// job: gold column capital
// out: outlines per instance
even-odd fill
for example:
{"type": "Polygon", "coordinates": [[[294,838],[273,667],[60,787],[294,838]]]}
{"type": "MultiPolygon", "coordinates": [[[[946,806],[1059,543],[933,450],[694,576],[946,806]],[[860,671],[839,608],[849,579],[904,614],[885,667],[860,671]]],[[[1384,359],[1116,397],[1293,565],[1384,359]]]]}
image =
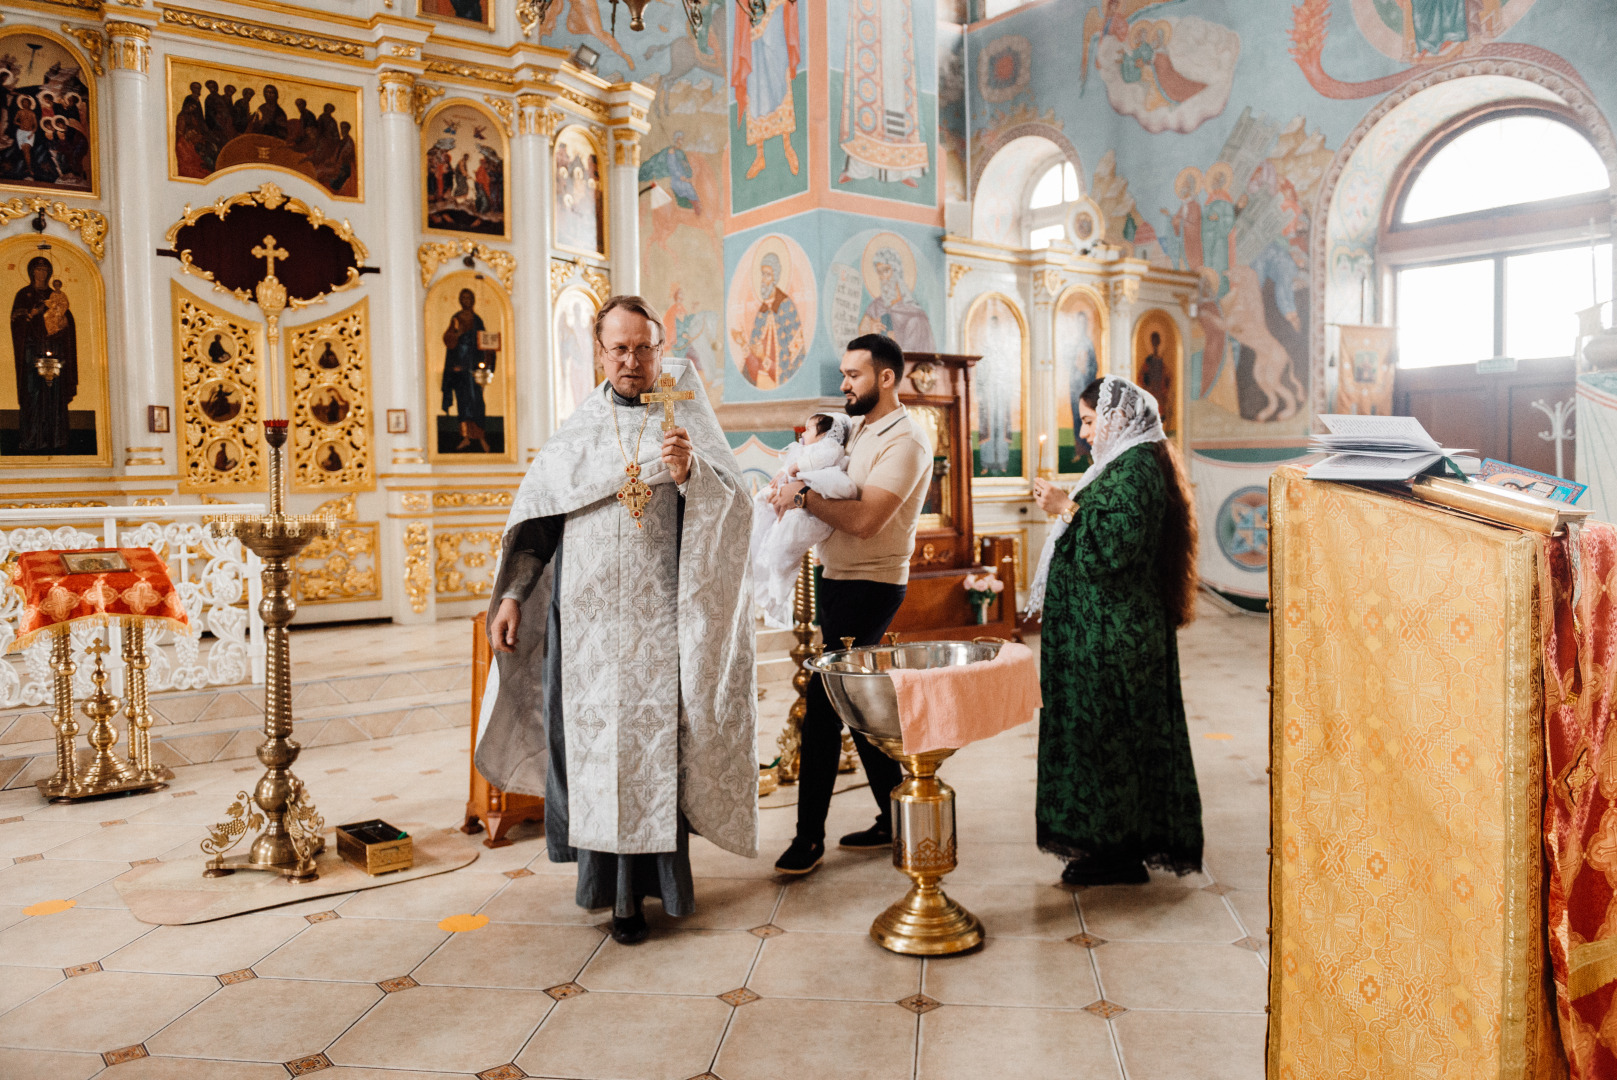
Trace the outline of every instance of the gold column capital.
{"type": "Polygon", "coordinates": [[[621,166],[639,166],[641,158],[641,133],[633,128],[624,126],[613,128],[614,164],[621,166]]]}
{"type": "Polygon", "coordinates": [[[407,71],[387,70],[380,73],[378,90],[381,113],[413,113],[413,93],[417,76],[407,71]]]}
{"type": "Polygon", "coordinates": [[[517,124],[518,133],[524,135],[537,135],[552,139],[561,121],[560,115],[551,105],[549,96],[537,93],[521,93],[516,99],[519,112],[517,124]]]}
{"type": "Polygon", "coordinates": [[[133,71],[143,75],[149,73],[151,28],[139,23],[119,20],[108,20],[103,24],[109,36],[111,48],[107,57],[107,66],[115,70],[133,71]]]}

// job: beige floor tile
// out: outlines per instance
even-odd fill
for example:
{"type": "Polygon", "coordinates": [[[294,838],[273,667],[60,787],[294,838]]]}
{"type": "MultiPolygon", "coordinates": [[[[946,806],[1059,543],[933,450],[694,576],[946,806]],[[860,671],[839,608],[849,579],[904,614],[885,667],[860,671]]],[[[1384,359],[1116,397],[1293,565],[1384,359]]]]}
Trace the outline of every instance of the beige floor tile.
{"type": "Polygon", "coordinates": [[[1237,889],[1255,891],[1267,889],[1269,880],[1270,860],[1263,846],[1254,845],[1250,847],[1208,847],[1204,854],[1204,862],[1212,877],[1237,889]]]}
{"type": "MultiPolygon", "coordinates": [[[[286,1080],[287,1073],[284,1065],[258,1062],[209,1060],[174,1057],[150,1056],[118,1065],[116,1073],[106,1072],[107,1080],[286,1080]]],[[[336,1076],[332,1071],[322,1072],[322,1080],[336,1076]]]]}
{"type": "Polygon", "coordinates": [[[260,977],[373,982],[400,976],[411,971],[449,936],[430,922],[343,918],[316,923],[255,966],[260,977]]]}
{"type": "MultiPolygon", "coordinates": [[[[321,1071],[320,1080],[478,1080],[473,1074],[436,1072],[424,1072],[409,1070],[354,1068],[343,1066],[337,1066],[330,1069],[321,1071]]],[[[278,1077],[274,1080],[282,1080],[278,1077]]]]}
{"type": "Polygon", "coordinates": [[[540,874],[536,864],[533,876],[517,879],[480,909],[480,913],[488,915],[492,922],[543,924],[586,925],[595,926],[608,917],[605,909],[593,911],[578,907],[576,903],[576,880],[572,875],[540,874]]]}
{"type": "MultiPolygon", "coordinates": [[[[917,1080],[984,1080],[989,1077],[1016,1077],[1032,1080],[1082,1077],[1086,1080],[1108,1080],[1122,1076],[1106,1022],[1090,1013],[1043,1009],[949,1006],[921,1016],[917,1080]]],[[[1189,1080],[1189,1073],[1141,1073],[1134,1080],[1189,1080]]]]}
{"type": "Polygon", "coordinates": [[[30,917],[23,914],[22,907],[14,905],[0,905],[0,929],[7,928],[30,917]]]}
{"type": "Polygon", "coordinates": [[[345,905],[342,913],[344,917],[428,920],[434,922],[453,914],[477,912],[499,890],[511,882],[501,874],[480,869],[481,860],[469,867],[447,873],[357,892],[345,905]]]}
{"type": "Polygon", "coordinates": [[[305,981],[259,978],[223,987],[217,994],[147,1041],[148,1050],[154,1054],[184,1057],[206,1057],[269,1062],[284,1062],[323,1051],[384,995],[382,990],[372,984],[305,981]]]}
{"type": "Polygon", "coordinates": [[[955,884],[945,881],[946,893],[981,919],[987,935],[995,937],[1067,938],[1082,930],[1071,890],[1051,885],[993,885],[955,884]]]}
{"type": "Polygon", "coordinates": [[[1226,898],[1233,906],[1237,915],[1245,927],[1247,933],[1260,938],[1266,935],[1270,926],[1270,911],[1267,890],[1237,890],[1226,894],[1226,898]]]}
{"type": "Polygon", "coordinates": [[[136,919],[126,911],[76,907],[56,914],[33,917],[0,932],[0,956],[10,963],[19,965],[58,968],[101,960],[113,952],[152,931],[153,927],[136,919]]]}
{"type": "Polygon", "coordinates": [[[873,920],[889,906],[903,897],[906,891],[906,882],[895,873],[895,881],[885,884],[866,882],[842,882],[820,871],[808,877],[788,883],[785,897],[774,920],[776,924],[790,931],[867,932],[873,920]]]}
{"type": "Polygon", "coordinates": [[[918,1018],[900,1006],[837,1001],[766,998],[738,1008],[712,1071],[725,1080],[879,1080],[908,1080],[913,1074],[918,1018]]]}
{"type": "MultiPolygon", "coordinates": [[[[759,857],[749,858],[731,853],[716,846],[699,836],[691,836],[690,841],[690,852],[693,875],[697,877],[742,878],[764,878],[773,879],[777,877],[772,865],[781,852],[760,846],[759,857]]],[[[779,849],[784,851],[786,844],[781,842],[779,849]]]]}
{"type": "Polygon", "coordinates": [[[0,966],[0,1013],[14,1008],[62,981],[64,976],[61,970],[53,968],[17,966],[0,966]]]}
{"type": "Polygon", "coordinates": [[[0,1046],[0,1075],[9,1080],[86,1080],[105,1069],[104,1061],[98,1054],[16,1049],[0,1046]]]}
{"type": "Polygon", "coordinates": [[[511,1062],[554,1003],[548,995],[535,991],[429,986],[422,986],[389,995],[326,1051],[335,1064],[376,1068],[413,1069],[474,1073],[511,1062]]]}
{"type": "Polygon", "coordinates": [[[924,994],[950,1004],[1034,1006],[1075,1009],[1089,1004],[1099,998],[1087,950],[1074,944],[1027,938],[997,938],[989,935],[981,949],[971,954],[929,959],[924,978],[924,994]]]}
{"type": "Polygon", "coordinates": [[[1125,1067],[1132,1078],[1175,1078],[1179,1080],[1251,1080],[1263,1076],[1266,1017],[1260,1013],[1249,1015],[1147,1012],[1128,1011],[1113,1020],[1125,1067]]]}
{"type": "Polygon", "coordinates": [[[952,884],[1023,884],[1050,885],[1059,881],[1063,865],[1061,861],[1040,851],[1034,843],[984,843],[963,841],[958,844],[958,868],[945,879],[945,888],[952,884]]]}
{"type": "Polygon", "coordinates": [[[310,928],[302,918],[273,914],[252,913],[236,917],[192,925],[161,926],[102,960],[106,969],[204,975],[216,975],[251,967],[289,939],[310,928]]]}
{"type": "Polygon", "coordinates": [[[0,826],[0,859],[9,859],[28,854],[40,854],[100,828],[97,822],[87,820],[71,821],[42,821],[27,819],[0,826]]]}
{"type": "MultiPolygon", "coordinates": [[[[715,998],[591,993],[561,1001],[515,1062],[531,1075],[586,1080],[683,1080],[707,1072],[732,1008],[715,998]]],[[[720,1071],[725,1080],[739,1080],[733,1074],[720,1071]]],[[[737,1016],[758,1003],[738,1009],[737,1016]]]]}
{"type": "Polygon", "coordinates": [[[103,971],[71,978],[0,1017],[0,1046],[34,1049],[74,1050],[98,1053],[143,1042],[220,988],[214,978],[103,971]]]}
{"type": "Polygon", "coordinates": [[[544,989],[574,980],[599,947],[604,935],[593,927],[543,925],[491,924],[474,931],[457,933],[411,974],[421,984],[530,989],[544,989]]]}
{"type": "Polygon", "coordinates": [[[43,859],[14,865],[0,869],[0,904],[28,906],[44,900],[70,898],[128,871],[128,862],[120,862],[43,859]]]}
{"type": "Polygon", "coordinates": [[[766,940],[748,987],[764,997],[828,998],[893,1002],[919,992],[922,962],[918,959],[900,956],[884,949],[867,934],[790,932],[766,940]]]}
{"type": "Polygon", "coordinates": [[[1110,942],[1094,950],[1105,998],[1132,1009],[1160,1009],[1186,1011],[1262,1011],[1267,1000],[1267,974],[1258,957],[1252,951],[1233,945],[1179,943],[1110,942]]]}
{"type": "Polygon", "coordinates": [[[770,921],[781,894],[781,886],[775,882],[750,879],[700,878],[694,880],[695,911],[692,915],[677,919],[664,915],[658,905],[647,905],[648,920],[653,927],[668,927],[684,929],[750,929],[770,921]]]}
{"type": "Polygon", "coordinates": [[[607,940],[576,980],[588,989],[627,992],[703,995],[716,995],[743,986],[761,943],[757,937],[743,931],[659,930],[641,945],[626,946],[607,940]]]}
{"type": "Polygon", "coordinates": [[[1243,936],[1240,928],[1219,896],[1199,889],[1188,889],[1181,886],[1152,884],[1147,886],[1108,886],[1082,889],[1077,894],[1087,931],[1108,940],[1193,941],[1228,943],[1243,936]]]}
{"type": "MultiPolygon", "coordinates": [[[[321,912],[338,910],[346,902],[357,894],[350,892],[315,898],[265,909],[265,913],[276,916],[298,918],[321,912]]],[[[295,885],[290,895],[297,895],[295,885]]]]}

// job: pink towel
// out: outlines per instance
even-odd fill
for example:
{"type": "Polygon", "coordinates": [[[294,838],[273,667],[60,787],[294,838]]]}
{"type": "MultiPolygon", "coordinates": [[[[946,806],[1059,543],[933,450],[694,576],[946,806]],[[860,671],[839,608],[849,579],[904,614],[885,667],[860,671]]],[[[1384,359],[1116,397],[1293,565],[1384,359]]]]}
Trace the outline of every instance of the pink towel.
{"type": "Polygon", "coordinates": [[[1030,720],[1042,703],[1036,660],[1031,649],[1020,643],[1005,644],[994,659],[965,665],[916,670],[894,668],[889,671],[896,693],[905,754],[917,754],[939,749],[954,748],[996,735],[1030,720]]]}

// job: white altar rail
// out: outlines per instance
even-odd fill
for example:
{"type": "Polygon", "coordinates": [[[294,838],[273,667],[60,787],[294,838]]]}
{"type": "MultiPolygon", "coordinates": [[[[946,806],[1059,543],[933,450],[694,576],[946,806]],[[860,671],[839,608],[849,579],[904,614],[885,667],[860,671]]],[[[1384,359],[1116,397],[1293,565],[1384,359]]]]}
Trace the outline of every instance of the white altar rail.
{"type": "MultiPolygon", "coordinates": [[[[175,506],[0,508],[0,563],[13,554],[36,550],[147,546],[166,559],[194,632],[188,635],[167,630],[148,632],[149,688],[154,691],[265,681],[263,627],[257,608],[261,595],[260,560],[233,538],[214,538],[202,518],[222,514],[263,514],[265,504],[237,503],[175,506]],[[204,650],[202,631],[212,632],[214,641],[204,650]]],[[[23,603],[9,582],[0,582],[0,697],[0,708],[43,704],[51,698],[50,641],[43,637],[17,655],[12,652],[23,603]]],[[[72,632],[75,698],[82,699],[91,693],[87,647],[104,630],[85,624],[72,632]]],[[[108,627],[110,659],[121,656],[120,631],[108,627]]],[[[114,659],[112,692],[122,693],[123,666],[114,659]]]]}

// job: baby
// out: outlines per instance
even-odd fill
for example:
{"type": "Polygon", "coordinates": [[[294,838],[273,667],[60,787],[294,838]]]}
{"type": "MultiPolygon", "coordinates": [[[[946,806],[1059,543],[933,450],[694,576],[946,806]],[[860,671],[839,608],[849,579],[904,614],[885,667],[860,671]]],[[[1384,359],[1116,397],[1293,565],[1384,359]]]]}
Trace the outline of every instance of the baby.
{"type": "Polygon", "coordinates": [[[830,536],[833,528],[801,509],[791,509],[778,516],[769,499],[781,484],[800,479],[823,498],[840,499],[857,497],[857,488],[845,472],[847,460],[845,449],[850,432],[850,418],[840,414],[817,414],[810,416],[801,439],[787,448],[783,470],[755,497],[750,556],[753,568],[754,598],[770,627],[791,626],[794,588],[803,554],[830,536]]]}
{"type": "Polygon", "coordinates": [[[45,300],[44,324],[47,334],[54,335],[66,327],[69,301],[63,289],[60,279],[51,281],[52,291],[45,300]]]}

